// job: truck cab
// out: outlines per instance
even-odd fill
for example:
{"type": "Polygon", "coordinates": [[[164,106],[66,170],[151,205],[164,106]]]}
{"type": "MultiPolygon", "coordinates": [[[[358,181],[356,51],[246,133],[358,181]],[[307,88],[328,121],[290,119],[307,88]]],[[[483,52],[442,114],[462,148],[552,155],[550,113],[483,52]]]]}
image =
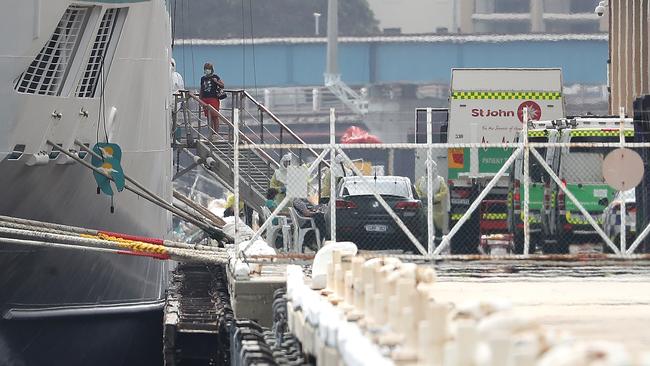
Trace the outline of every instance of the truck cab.
{"type": "MultiPolygon", "coordinates": [[[[565,119],[565,112],[561,69],[503,69],[452,69],[448,133],[448,143],[474,144],[473,147],[448,148],[447,168],[451,201],[450,224],[454,226],[510,157],[514,149],[502,147],[481,147],[487,143],[508,143],[517,141],[524,123],[524,110],[528,110],[529,121],[565,119]]],[[[495,233],[509,233],[517,227],[514,210],[514,196],[510,171],[501,177],[460,231],[451,239],[451,252],[462,254],[476,252],[482,236],[495,233]]]]}
{"type": "MultiPolygon", "coordinates": [[[[559,148],[559,165],[557,174],[563,184],[575,197],[596,222],[602,225],[602,218],[603,212],[618,192],[605,182],[602,172],[603,162],[608,153],[615,149],[614,147],[580,146],[559,148]]],[[[568,244],[581,241],[586,237],[597,235],[596,231],[581,213],[576,205],[566,196],[562,190],[558,188],[555,200],[554,217],[551,228],[551,235],[555,238],[556,246],[552,252],[568,252],[568,244]]],[[[569,121],[571,127],[562,131],[560,141],[564,143],[615,143],[620,141],[620,134],[621,126],[619,118],[576,118],[569,121]]],[[[622,126],[626,142],[632,142],[634,135],[633,123],[627,122],[622,126]]]]}

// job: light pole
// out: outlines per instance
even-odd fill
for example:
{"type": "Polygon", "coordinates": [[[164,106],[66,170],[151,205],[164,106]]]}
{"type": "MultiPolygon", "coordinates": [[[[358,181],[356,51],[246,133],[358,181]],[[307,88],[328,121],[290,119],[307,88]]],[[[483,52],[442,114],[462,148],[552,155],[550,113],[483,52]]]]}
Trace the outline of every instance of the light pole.
{"type": "Polygon", "coordinates": [[[320,13],[315,12],[313,14],[315,21],[315,35],[318,36],[319,34],[319,19],[321,15],[320,13]]]}

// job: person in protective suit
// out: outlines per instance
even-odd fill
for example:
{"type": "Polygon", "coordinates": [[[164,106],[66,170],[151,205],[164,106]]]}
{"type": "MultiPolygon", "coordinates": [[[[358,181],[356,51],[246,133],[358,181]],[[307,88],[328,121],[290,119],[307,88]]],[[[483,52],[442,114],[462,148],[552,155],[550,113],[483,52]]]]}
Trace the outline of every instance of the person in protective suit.
{"type": "MultiPolygon", "coordinates": [[[[450,203],[449,190],[444,178],[438,174],[437,168],[434,164],[432,188],[433,196],[433,219],[436,230],[436,236],[441,237],[449,232],[449,215],[450,203]]],[[[422,201],[425,206],[428,202],[427,195],[427,177],[426,175],[419,178],[416,183],[416,192],[422,201]]]]}
{"type": "Polygon", "coordinates": [[[337,154],[334,159],[331,165],[331,169],[326,169],[322,176],[321,183],[321,187],[320,204],[327,204],[330,200],[330,189],[331,173],[336,177],[336,183],[338,183],[342,177],[348,176],[352,175],[352,171],[345,166],[345,160],[342,154],[337,154]]]}
{"type": "MultiPolygon", "coordinates": [[[[235,195],[231,193],[229,193],[227,197],[225,205],[223,206],[225,210],[224,211],[224,217],[234,216],[234,209],[235,195]]],[[[240,199],[239,206],[240,212],[245,210],[244,201],[240,199]]]]}
{"type": "MultiPolygon", "coordinates": [[[[171,58],[171,68],[170,66],[172,95],[178,94],[181,90],[185,90],[184,82],[183,78],[181,74],[177,72],[176,67],[176,62],[174,58],[171,58]]],[[[181,108],[183,104],[182,100],[178,105],[175,104],[175,96],[170,99],[170,106],[172,113],[172,131],[174,135],[175,139],[180,140],[181,136],[181,129],[177,125],[178,117],[177,119],[178,112],[181,108]]]]}
{"type": "Polygon", "coordinates": [[[176,66],[176,62],[174,58],[171,58],[171,72],[172,90],[173,95],[177,93],[181,90],[185,90],[184,81],[183,77],[182,76],[179,72],[177,72],[176,66]]]}
{"type": "Polygon", "coordinates": [[[234,194],[229,194],[227,197],[225,205],[223,206],[224,210],[223,217],[227,217],[234,216],[234,203],[235,199],[234,198],[234,194]]]}
{"type": "Polygon", "coordinates": [[[276,189],[278,193],[276,194],[275,199],[276,205],[279,205],[284,199],[286,195],[286,190],[287,168],[293,164],[293,156],[291,153],[287,153],[280,159],[280,166],[276,170],[273,175],[270,182],[270,188],[276,189]]]}

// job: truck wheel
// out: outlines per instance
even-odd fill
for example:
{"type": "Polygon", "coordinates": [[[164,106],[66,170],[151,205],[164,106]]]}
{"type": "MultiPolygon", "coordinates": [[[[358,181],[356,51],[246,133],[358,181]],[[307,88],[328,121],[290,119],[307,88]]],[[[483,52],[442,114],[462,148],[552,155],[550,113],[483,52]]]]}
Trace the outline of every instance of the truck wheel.
{"type": "MultiPolygon", "coordinates": [[[[478,244],[480,241],[479,235],[475,235],[475,240],[468,238],[453,238],[450,242],[450,246],[451,254],[458,254],[462,255],[473,254],[478,254],[478,244]]],[[[469,233],[465,233],[467,237],[469,233]]]]}
{"type": "Polygon", "coordinates": [[[557,248],[559,245],[558,240],[549,240],[551,241],[546,241],[542,244],[542,248],[543,254],[547,255],[548,254],[553,254],[557,253],[557,248]]]}
{"type": "Polygon", "coordinates": [[[517,254],[523,254],[524,250],[524,236],[523,231],[515,230],[514,233],[514,239],[513,237],[514,243],[514,253],[517,254]]]}
{"type": "MultiPolygon", "coordinates": [[[[515,244],[514,247],[515,254],[524,254],[525,245],[524,242],[524,236],[523,231],[516,231],[514,237],[515,244]]],[[[529,254],[535,254],[536,250],[537,250],[538,246],[542,240],[540,235],[538,233],[534,234],[530,233],[529,250],[529,254]]]]}
{"type": "Polygon", "coordinates": [[[451,254],[478,254],[478,247],[480,243],[480,225],[478,212],[474,212],[471,216],[465,223],[459,232],[455,234],[450,243],[450,248],[451,254]]]}
{"type": "Polygon", "coordinates": [[[557,235],[556,240],[550,241],[544,241],[542,248],[544,254],[565,254],[569,253],[569,246],[573,241],[573,235],[569,233],[565,233],[564,235],[557,235]]]}
{"type": "Polygon", "coordinates": [[[558,254],[568,254],[569,252],[569,247],[575,240],[574,235],[571,233],[567,233],[560,238],[559,237],[557,251],[558,249],[558,254]]]}

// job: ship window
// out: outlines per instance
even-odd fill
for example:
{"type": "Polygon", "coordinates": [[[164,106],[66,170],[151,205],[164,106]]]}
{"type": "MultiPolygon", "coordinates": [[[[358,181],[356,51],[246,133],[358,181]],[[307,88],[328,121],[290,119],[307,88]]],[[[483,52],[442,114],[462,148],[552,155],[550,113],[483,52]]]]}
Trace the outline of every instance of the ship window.
{"type": "MultiPolygon", "coordinates": [[[[84,159],[85,159],[88,154],[87,152],[82,150],[78,152],[78,157],[83,160],[84,159]]],[[[84,143],[83,145],[87,148],[89,148],[89,143],[84,143]]]]}
{"type": "MultiPolygon", "coordinates": [[[[51,152],[49,154],[49,158],[50,160],[54,160],[59,156],[60,152],[61,151],[57,148],[52,148],[51,152]]],[[[60,148],[64,144],[60,143],[55,144],[60,148]]]]}
{"type": "Polygon", "coordinates": [[[126,12],[126,8],[110,8],[105,11],[101,21],[94,40],[88,62],[77,87],[76,96],[84,98],[91,98],[95,96],[96,90],[102,76],[105,78],[111,63],[117,44],[125,18],[126,12]]]}
{"type": "Polygon", "coordinates": [[[23,154],[25,150],[26,145],[22,144],[18,144],[14,146],[13,151],[9,154],[8,159],[9,160],[18,160],[23,154]]]}
{"type": "Polygon", "coordinates": [[[27,69],[20,77],[15,87],[16,91],[23,93],[56,96],[61,95],[61,91],[70,72],[70,67],[79,48],[80,40],[89,18],[91,7],[73,5],[66,10],[50,38],[27,69]]]}

